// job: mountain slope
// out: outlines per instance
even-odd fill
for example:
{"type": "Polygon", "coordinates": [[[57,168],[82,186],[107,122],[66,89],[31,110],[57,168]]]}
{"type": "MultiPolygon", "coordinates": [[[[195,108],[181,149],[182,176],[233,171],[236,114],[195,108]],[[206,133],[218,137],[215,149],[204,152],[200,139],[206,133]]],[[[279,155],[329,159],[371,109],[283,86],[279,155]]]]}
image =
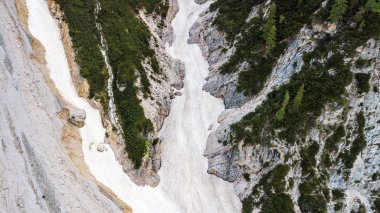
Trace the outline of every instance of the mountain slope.
{"type": "Polygon", "coordinates": [[[55,212],[59,211],[70,212],[80,210],[86,212],[90,212],[95,209],[105,212],[129,212],[130,208],[115,198],[112,194],[104,193],[108,189],[99,187],[93,178],[91,178],[82,160],[75,161],[77,152],[68,153],[64,146],[81,142],[76,129],[65,120],[60,120],[57,115],[64,107],[68,107],[63,100],[56,96],[54,87],[48,79],[43,57],[44,51],[38,42],[29,33],[27,27],[27,11],[25,5],[21,0],[16,2],[7,0],[0,2],[0,21],[1,25],[0,32],[0,76],[1,80],[0,93],[0,138],[1,142],[0,155],[0,210],[7,212],[55,212]]]}
{"type": "Polygon", "coordinates": [[[380,186],[377,180],[378,167],[376,157],[378,140],[376,131],[379,127],[378,121],[379,52],[378,1],[305,1],[241,1],[237,7],[237,1],[218,1],[211,6],[211,10],[203,15],[193,27],[191,42],[199,43],[209,61],[211,74],[204,88],[215,96],[223,98],[228,109],[218,118],[222,125],[210,135],[205,153],[209,160],[208,172],[235,183],[235,188],[243,202],[243,212],[250,212],[255,209],[259,209],[263,212],[310,212],[361,211],[365,208],[369,213],[378,211],[377,194],[380,186]]]}

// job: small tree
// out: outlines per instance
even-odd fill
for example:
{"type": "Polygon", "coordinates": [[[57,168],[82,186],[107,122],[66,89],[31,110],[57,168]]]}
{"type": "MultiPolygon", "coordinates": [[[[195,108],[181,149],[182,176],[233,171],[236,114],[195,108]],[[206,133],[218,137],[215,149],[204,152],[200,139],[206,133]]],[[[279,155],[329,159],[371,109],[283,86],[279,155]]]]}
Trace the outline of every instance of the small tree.
{"type": "Polygon", "coordinates": [[[330,17],[329,17],[332,22],[337,22],[341,20],[346,11],[347,7],[347,0],[335,0],[334,4],[330,13],[330,17]]]}
{"type": "Polygon", "coordinates": [[[289,92],[287,91],[284,98],[282,105],[282,106],[279,111],[277,111],[276,115],[276,119],[280,121],[283,120],[284,116],[285,116],[286,108],[289,102],[290,98],[289,92]]]}
{"type": "Polygon", "coordinates": [[[272,4],[270,8],[270,11],[267,19],[263,29],[263,38],[264,38],[269,49],[273,49],[275,47],[276,41],[276,28],[275,24],[276,10],[276,4],[272,4]]]}
{"type": "Polygon", "coordinates": [[[294,109],[297,113],[299,109],[299,108],[301,105],[303,97],[304,89],[304,84],[302,84],[300,88],[298,90],[296,95],[294,99],[293,106],[294,109]]]}

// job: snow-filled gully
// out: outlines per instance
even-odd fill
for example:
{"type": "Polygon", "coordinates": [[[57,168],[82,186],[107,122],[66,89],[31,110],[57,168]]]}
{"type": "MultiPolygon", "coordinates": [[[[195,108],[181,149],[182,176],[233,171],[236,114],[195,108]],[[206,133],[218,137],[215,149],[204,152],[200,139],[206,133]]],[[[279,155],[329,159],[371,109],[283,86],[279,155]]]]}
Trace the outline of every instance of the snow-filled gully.
{"type": "Polygon", "coordinates": [[[159,136],[163,139],[162,162],[162,167],[159,173],[161,181],[157,188],[136,186],[123,171],[121,166],[116,160],[112,149],[107,145],[108,151],[97,153],[96,148],[98,144],[103,143],[105,134],[99,111],[95,109],[84,99],[78,96],[72,81],[59,30],[57,24],[51,15],[45,0],[26,0],[29,13],[29,29],[33,36],[41,42],[46,51],[45,56],[50,76],[59,92],[68,102],[77,107],[86,111],[86,119],[85,126],[79,130],[82,138],[82,147],[85,161],[92,175],[99,181],[111,189],[119,198],[132,207],[134,212],[161,212],[165,213],[172,212],[193,212],[197,213],[206,212],[240,212],[241,205],[233,190],[233,185],[207,173],[207,161],[203,156],[207,137],[209,133],[208,128],[211,124],[216,125],[218,115],[224,110],[222,101],[213,97],[201,89],[208,71],[208,65],[202,55],[198,46],[187,44],[189,30],[196,20],[200,13],[207,9],[209,3],[198,5],[191,0],[179,0],[180,9],[172,23],[175,35],[175,43],[167,50],[172,56],[181,60],[186,64],[186,70],[185,85],[182,96],[175,99],[172,104],[172,110],[165,122],[159,136]]]}

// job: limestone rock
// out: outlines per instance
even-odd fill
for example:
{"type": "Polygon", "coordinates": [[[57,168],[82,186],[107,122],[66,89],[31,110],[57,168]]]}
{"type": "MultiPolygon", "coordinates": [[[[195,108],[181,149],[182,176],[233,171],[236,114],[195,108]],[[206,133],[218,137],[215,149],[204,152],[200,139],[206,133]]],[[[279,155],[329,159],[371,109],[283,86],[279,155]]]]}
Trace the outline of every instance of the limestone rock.
{"type": "Polygon", "coordinates": [[[104,144],[99,144],[97,147],[97,151],[100,152],[104,152],[106,148],[105,148],[104,144]]]}
{"type": "Polygon", "coordinates": [[[86,113],[84,110],[71,109],[68,121],[72,124],[79,127],[80,128],[84,126],[85,125],[86,113]]]}

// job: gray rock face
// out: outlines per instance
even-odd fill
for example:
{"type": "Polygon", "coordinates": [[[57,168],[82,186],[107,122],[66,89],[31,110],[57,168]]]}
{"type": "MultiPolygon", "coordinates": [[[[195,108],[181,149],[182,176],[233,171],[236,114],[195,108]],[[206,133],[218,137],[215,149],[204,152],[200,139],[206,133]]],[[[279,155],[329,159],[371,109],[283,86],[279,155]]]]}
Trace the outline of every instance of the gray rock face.
{"type": "Polygon", "coordinates": [[[224,34],[218,31],[212,24],[213,21],[216,16],[215,12],[211,13],[206,11],[200,17],[190,30],[190,37],[188,42],[199,44],[204,56],[205,56],[209,63],[209,75],[203,89],[216,97],[223,98],[226,108],[230,108],[239,107],[249,100],[249,97],[243,96],[245,95],[237,91],[237,86],[238,72],[224,75],[220,73],[220,68],[229,58],[234,52],[235,48],[228,45],[224,34]]]}
{"type": "MultiPolygon", "coordinates": [[[[238,76],[238,72],[223,75],[219,72],[220,68],[229,58],[235,52],[234,47],[229,48],[223,34],[219,32],[212,26],[212,22],[215,17],[216,13],[205,12],[191,29],[189,42],[199,44],[210,65],[210,73],[203,88],[206,91],[217,97],[223,98],[227,110],[222,113],[218,120],[221,125],[216,130],[212,132],[207,141],[207,146],[204,154],[208,159],[208,172],[217,176],[227,181],[234,182],[236,191],[242,199],[251,192],[252,187],[257,184],[261,177],[279,163],[284,162],[285,154],[289,152],[298,153],[299,149],[283,147],[280,142],[275,142],[276,146],[268,148],[258,146],[254,147],[239,145],[238,147],[224,146],[223,143],[227,144],[230,139],[230,125],[239,121],[247,114],[251,112],[265,100],[267,95],[274,89],[289,81],[290,77],[295,73],[300,71],[303,66],[303,62],[302,58],[304,53],[312,51],[316,45],[316,40],[323,37],[327,34],[335,34],[335,25],[322,26],[316,25],[311,28],[304,27],[300,31],[296,39],[291,42],[283,54],[279,59],[263,89],[259,94],[253,97],[247,97],[240,93],[236,89],[238,76]],[[249,175],[251,181],[246,181],[242,176],[244,174],[249,175]]],[[[256,16],[257,11],[253,8],[251,17],[256,16]]],[[[244,63],[240,65],[240,71],[246,66],[244,63]]],[[[299,171],[294,171],[294,175],[298,175],[299,171]]]]}
{"type": "Polygon", "coordinates": [[[195,3],[199,4],[203,4],[209,0],[194,0],[195,3]]]}
{"type": "Polygon", "coordinates": [[[106,195],[102,193],[92,178],[82,175],[69,157],[61,141],[63,124],[57,115],[61,111],[64,100],[60,100],[54,94],[54,87],[48,83],[46,66],[36,60],[38,52],[32,49],[36,45],[22,25],[22,19],[27,18],[16,10],[15,1],[3,0],[0,4],[0,50],[0,193],[0,212],[84,212],[121,212],[120,208],[106,195]]]}

